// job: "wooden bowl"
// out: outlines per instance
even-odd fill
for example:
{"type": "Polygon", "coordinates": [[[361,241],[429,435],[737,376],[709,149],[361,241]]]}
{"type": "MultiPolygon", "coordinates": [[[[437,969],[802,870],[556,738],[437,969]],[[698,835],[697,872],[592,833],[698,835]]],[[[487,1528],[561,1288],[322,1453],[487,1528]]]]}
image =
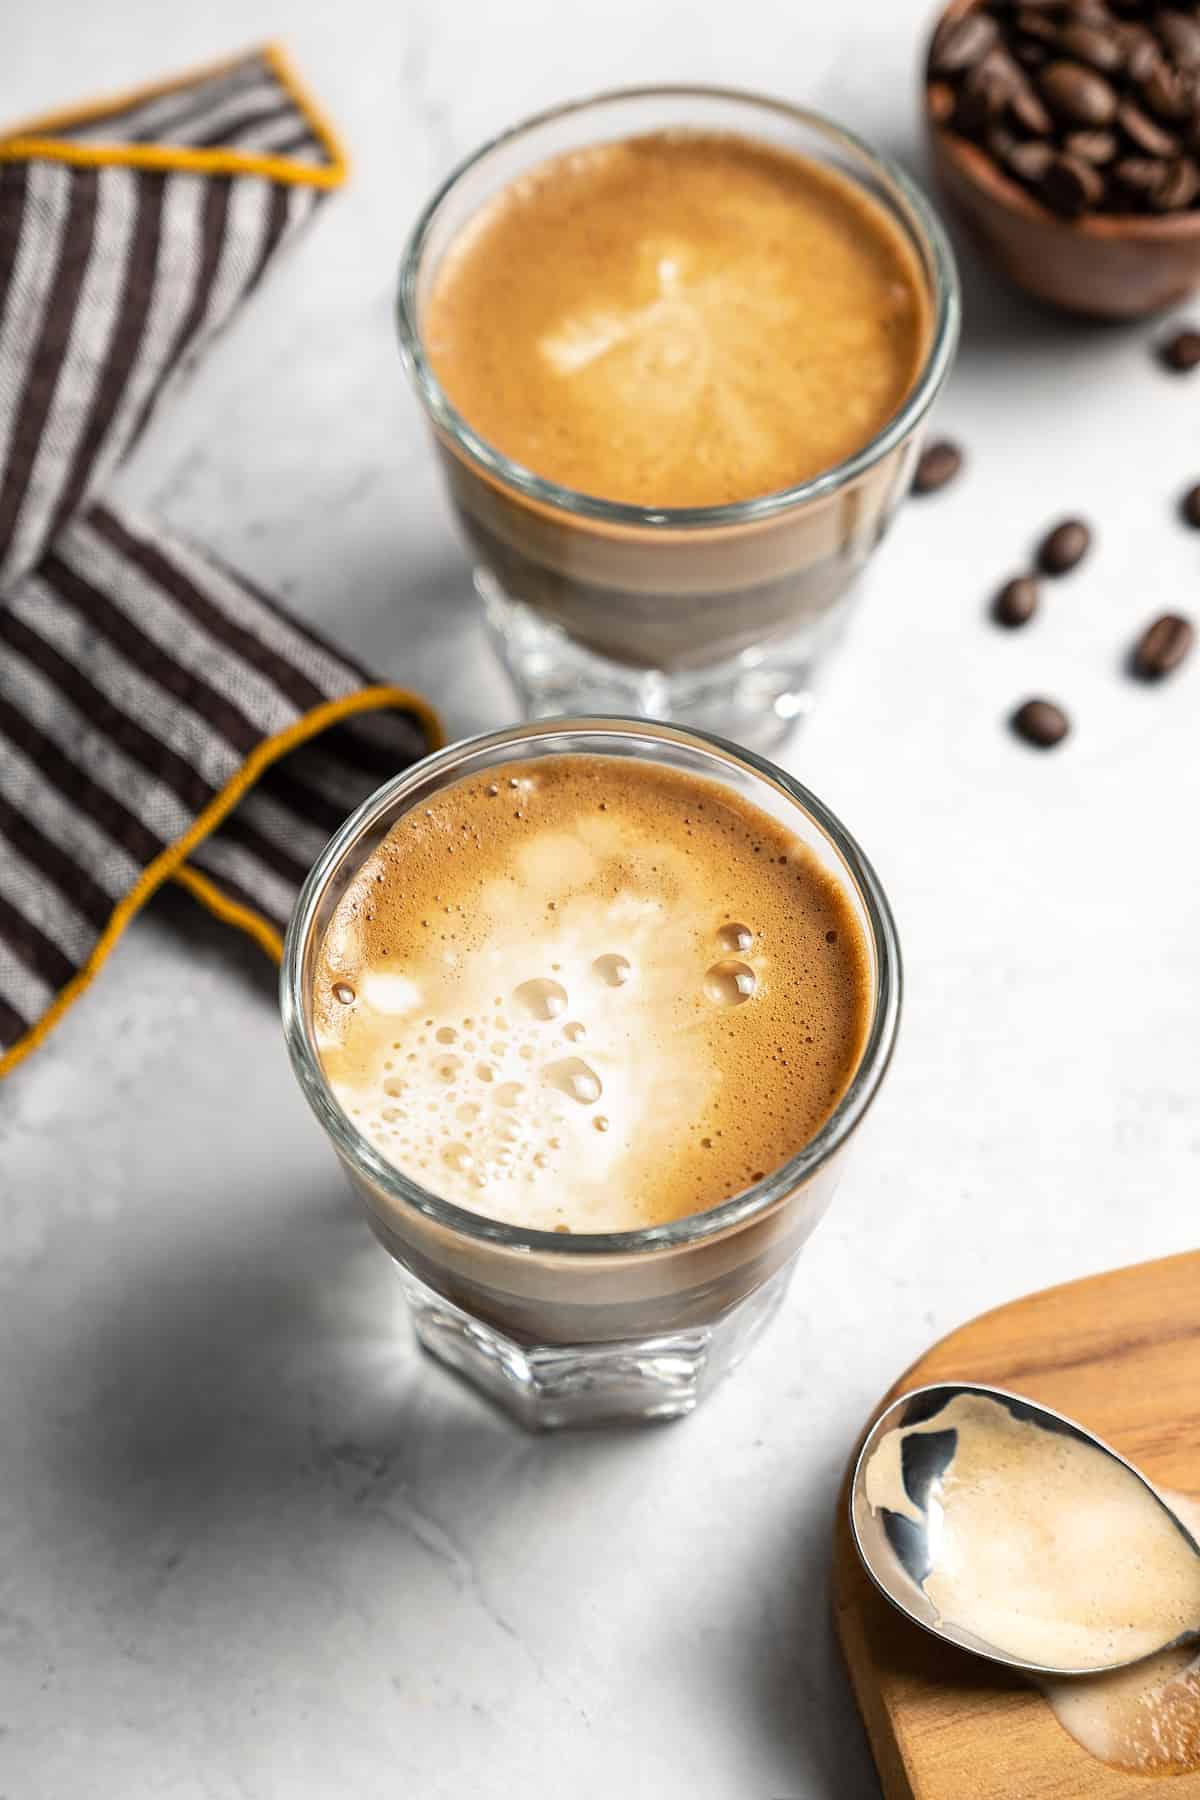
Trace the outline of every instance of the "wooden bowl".
{"type": "MultiPolygon", "coordinates": [[[[1181,300],[1200,284],[1200,209],[1159,216],[1103,214],[1067,220],[1052,212],[1000,168],[982,148],[931,117],[926,86],[925,113],[936,179],[950,206],[985,257],[1028,294],[1074,313],[1107,319],[1130,319],[1156,312],[1181,300]]],[[[938,22],[964,15],[979,0],[950,0],[938,22]]]]}

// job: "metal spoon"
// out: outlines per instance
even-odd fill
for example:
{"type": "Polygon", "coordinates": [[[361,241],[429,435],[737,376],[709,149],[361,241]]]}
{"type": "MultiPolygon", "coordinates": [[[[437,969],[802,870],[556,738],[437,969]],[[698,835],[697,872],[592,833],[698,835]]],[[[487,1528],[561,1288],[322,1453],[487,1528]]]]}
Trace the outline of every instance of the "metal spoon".
{"type": "MultiPolygon", "coordinates": [[[[932,1635],[1010,1668],[1038,1674],[1085,1675],[1124,1667],[1161,1649],[1200,1636],[1200,1625],[1139,1650],[1133,1658],[1063,1667],[999,1646],[963,1619],[953,1622],[943,1617],[923,1586],[938,1571],[942,1518],[939,1481],[951,1467],[958,1445],[958,1433],[949,1420],[945,1429],[937,1427],[937,1419],[958,1396],[980,1396],[999,1403],[1021,1428],[1076,1440],[1120,1466],[1137,1485],[1147,1506],[1166,1516],[1193,1555],[1200,1559],[1200,1546],[1141,1473],[1123,1457],[1072,1420],[1020,1396],[996,1388],[969,1383],[925,1386],[899,1398],[875,1421],[858,1455],[850,1490],[850,1526],[858,1554],[875,1585],[902,1612],[932,1635]],[[878,1502],[883,1481],[890,1482],[897,1509],[878,1502]],[[876,1505],[868,1499],[868,1471],[873,1471],[876,1505]],[[924,1429],[896,1439],[888,1435],[918,1425],[924,1429]]],[[[1128,1557],[1135,1547],[1124,1541],[1113,1545],[1114,1555],[1128,1557]]],[[[1161,1538],[1161,1518],[1154,1518],[1155,1533],[1161,1538]]]]}

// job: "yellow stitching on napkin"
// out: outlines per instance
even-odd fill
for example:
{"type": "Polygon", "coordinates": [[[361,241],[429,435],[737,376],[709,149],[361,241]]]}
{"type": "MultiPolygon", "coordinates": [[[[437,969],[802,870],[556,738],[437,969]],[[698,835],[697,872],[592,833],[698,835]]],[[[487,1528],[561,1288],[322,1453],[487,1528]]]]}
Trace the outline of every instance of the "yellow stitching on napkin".
{"type": "Polygon", "coordinates": [[[279,43],[269,43],[261,49],[171,79],[26,121],[0,135],[0,161],[51,160],[82,166],[112,165],[217,174],[256,174],[290,184],[332,189],[344,183],[350,165],[337,133],[302,82],[279,43]],[[192,149],[162,145],[83,145],[52,136],[53,132],[120,113],[135,105],[212,78],[242,64],[250,53],[262,55],[331,159],[329,165],[317,166],[280,157],[216,149],[192,149]]]}
{"type": "MultiPolygon", "coordinates": [[[[45,1015],[0,1060],[0,1078],[12,1070],[46,1038],[70,1006],[90,984],[134,915],[165,880],[179,871],[191,850],[221,822],[269,765],[331,725],[361,712],[390,708],[411,712],[417,716],[427,732],[431,749],[439,748],[445,739],[437,715],[425,700],[403,689],[384,684],[368,687],[319,705],[284,730],[258,744],[224,789],[219,792],[180,838],[166,848],[143,871],[135,886],[115,907],[108,924],[85,965],[59,993],[45,1015]]],[[[211,894],[200,894],[200,886],[194,878],[184,883],[221,916],[244,927],[270,954],[277,954],[264,933],[277,936],[265,920],[230,901],[209,883],[211,894]],[[213,896],[219,896],[220,907],[213,904],[213,896]]]]}
{"type": "Polygon", "coordinates": [[[274,926],[260,913],[233,900],[217,886],[213,880],[191,864],[185,863],[174,871],[173,880],[188,891],[221,921],[236,926],[248,934],[277,964],[282,958],[283,938],[274,926]]]}

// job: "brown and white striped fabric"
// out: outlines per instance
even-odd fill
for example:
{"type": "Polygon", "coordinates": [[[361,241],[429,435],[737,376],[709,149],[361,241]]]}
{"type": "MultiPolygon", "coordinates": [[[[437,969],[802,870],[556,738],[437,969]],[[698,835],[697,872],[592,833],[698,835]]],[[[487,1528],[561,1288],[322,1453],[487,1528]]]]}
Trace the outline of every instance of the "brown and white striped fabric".
{"type": "Polygon", "coordinates": [[[344,173],[338,146],[274,48],[169,87],[35,124],[0,138],[0,1073],[32,1047],[93,975],[130,915],[170,875],[276,953],[300,880],[328,834],[373,786],[430,748],[438,729],[427,707],[399,688],[370,684],[361,670],[204,551],[102,499],[107,479],[146,429],[168,385],[251,294],[271,260],[344,173]]]}

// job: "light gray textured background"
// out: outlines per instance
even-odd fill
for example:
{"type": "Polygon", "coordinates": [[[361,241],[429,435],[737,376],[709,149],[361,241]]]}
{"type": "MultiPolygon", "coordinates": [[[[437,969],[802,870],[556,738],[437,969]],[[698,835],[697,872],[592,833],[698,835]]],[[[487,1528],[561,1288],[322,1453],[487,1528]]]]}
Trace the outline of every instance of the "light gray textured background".
{"type": "MultiPolygon", "coordinates": [[[[389,1267],[354,1214],[284,1063],[269,974],[256,952],[176,895],[157,900],[50,1043],[0,1091],[0,1792],[9,1800],[371,1800],[569,1793],[576,1800],[867,1800],[879,1792],[830,1637],[825,1576],[834,1484],[862,1416],[903,1366],[939,1333],[1031,1287],[1193,1245],[1200,1138],[1197,1031],[1200,660],[1157,693],[1124,680],[1119,657],[1138,625],[1164,605],[1195,607],[1200,545],[1172,520],[1172,496],[1200,473],[1199,386],[1162,375],[1148,355],[1154,329],[1086,330],[1037,315],[967,268],[967,339],[939,419],[969,447],[970,472],[952,492],[908,509],[881,555],[816,717],[787,760],[862,837],[891,892],[908,954],[908,1005],[897,1064],[833,1210],[803,1260],[786,1313],[734,1382],[689,1423],[644,1434],[530,1442],[411,1350],[389,1267]],[[985,597],[1053,516],[1079,508],[1099,525],[1099,550],[1028,632],[1002,636],[983,621],[985,597]],[[1061,697],[1078,720],[1074,740],[1045,760],[1009,741],[999,723],[1014,702],[1039,689],[1061,697]]],[[[512,703],[479,631],[464,566],[395,354],[389,313],[403,232],[433,181],[490,129],[557,98],[632,80],[701,78],[769,89],[825,107],[920,171],[913,81],[926,8],[912,0],[695,7],[678,0],[443,0],[109,5],[13,0],[0,88],[9,115],[151,77],[278,32],[348,137],[357,172],[147,442],[123,485],[268,585],[379,669],[428,690],[455,734],[508,719],[512,703]]]]}

